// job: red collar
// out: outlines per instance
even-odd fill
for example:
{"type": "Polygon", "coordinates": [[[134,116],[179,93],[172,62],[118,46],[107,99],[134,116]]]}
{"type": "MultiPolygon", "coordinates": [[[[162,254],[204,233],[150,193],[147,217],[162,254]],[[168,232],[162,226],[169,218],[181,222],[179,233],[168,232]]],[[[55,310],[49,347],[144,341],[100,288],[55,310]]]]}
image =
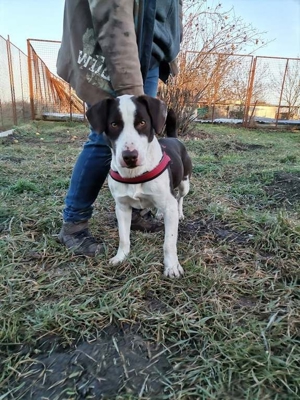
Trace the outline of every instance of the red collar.
{"type": "Polygon", "coordinates": [[[130,178],[124,178],[116,171],[110,170],[110,176],[115,180],[119,182],[130,184],[137,184],[147,182],[153,180],[164,172],[168,166],[171,160],[169,156],[164,152],[162,158],[160,162],[153,170],[143,173],[143,174],[136,177],[130,178]]]}

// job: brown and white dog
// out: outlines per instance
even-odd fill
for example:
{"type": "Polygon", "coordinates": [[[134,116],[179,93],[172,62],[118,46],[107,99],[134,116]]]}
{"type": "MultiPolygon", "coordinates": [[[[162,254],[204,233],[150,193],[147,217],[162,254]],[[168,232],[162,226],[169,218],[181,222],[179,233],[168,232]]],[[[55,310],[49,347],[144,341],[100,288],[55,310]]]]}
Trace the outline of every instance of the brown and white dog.
{"type": "Polygon", "coordinates": [[[167,117],[167,109],[165,103],[155,98],[144,96],[137,97],[125,95],[114,99],[106,99],[92,106],[87,112],[87,117],[94,130],[98,132],[104,132],[112,151],[111,171],[108,180],[109,187],[116,204],[116,214],[118,222],[119,236],[119,247],[116,255],[109,262],[114,265],[123,261],[130,251],[130,229],[132,208],[144,209],[154,207],[158,210],[158,215],[163,215],[165,228],[164,248],[164,275],[171,277],[179,277],[184,272],[178,260],[177,251],[178,221],[184,218],[182,209],[183,197],[189,192],[189,180],[192,169],[192,164],[184,145],[176,138],[176,118],[170,111],[167,117]],[[154,135],[161,133],[165,124],[168,137],[158,140],[154,135]],[[174,189],[177,189],[178,193],[176,199],[174,189]]]}

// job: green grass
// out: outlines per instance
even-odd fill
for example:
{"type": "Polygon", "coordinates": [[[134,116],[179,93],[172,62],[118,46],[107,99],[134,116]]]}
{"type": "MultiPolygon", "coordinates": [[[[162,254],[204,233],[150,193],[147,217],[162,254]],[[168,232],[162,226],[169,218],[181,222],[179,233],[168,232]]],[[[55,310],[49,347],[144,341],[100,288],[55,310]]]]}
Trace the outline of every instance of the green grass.
{"type": "MultiPolygon", "coordinates": [[[[0,399],[41,399],[38,395],[29,398],[29,389],[45,382],[45,398],[61,399],[101,398],[81,390],[93,378],[87,367],[79,372],[66,367],[63,380],[58,378],[53,387],[48,382],[50,369],[54,375],[60,363],[47,364],[47,359],[57,352],[67,355],[79,343],[92,343],[106,336],[118,351],[114,362],[124,358],[124,377],[115,379],[123,383],[110,388],[113,392],[105,398],[236,400],[287,400],[300,398],[300,306],[299,271],[300,249],[300,168],[299,164],[300,132],[237,129],[223,126],[197,126],[200,140],[190,139],[185,142],[192,156],[194,166],[190,192],[184,201],[185,221],[180,224],[178,247],[179,257],[186,275],[180,280],[165,279],[162,274],[162,234],[132,233],[132,251],[127,261],[113,269],[107,262],[118,246],[118,235],[114,220],[114,203],[106,184],[101,192],[96,203],[91,229],[96,238],[105,242],[106,253],[94,259],[73,256],[55,240],[60,228],[63,203],[73,165],[87,134],[86,126],[79,124],[60,124],[39,122],[19,127],[12,138],[1,139],[0,174],[0,388],[0,399]],[[131,386],[130,366],[137,378],[142,373],[137,349],[127,347],[136,352],[136,364],[122,347],[122,341],[117,334],[110,335],[108,329],[121,330],[125,336],[130,332],[140,339],[139,346],[151,346],[149,358],[160,375],[154,379],[147,368],[137,387],[131,386]],[[159,394],[150,390],[156,379],[160,382],[159,394]],[[86,377],[85,385],[78,383],[83,370],[86,377]]],[[[92,374],[100,374],[98,366],[92,374]]]]}

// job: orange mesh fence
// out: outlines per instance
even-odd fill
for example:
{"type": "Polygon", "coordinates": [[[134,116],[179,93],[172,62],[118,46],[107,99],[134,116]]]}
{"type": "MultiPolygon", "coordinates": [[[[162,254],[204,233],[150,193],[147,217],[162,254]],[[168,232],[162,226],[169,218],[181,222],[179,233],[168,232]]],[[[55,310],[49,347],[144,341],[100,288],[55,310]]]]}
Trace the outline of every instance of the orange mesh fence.
{"type": "Polygon", "coordinates": [[[289,58],[265,57],[260,56],[256,58],[252,92],[249,111],[255,116],[259,115],[260,117],[280,119],[281,120],[291,120],[300,119],[300,59],[289,58]]]}
{"type": "Polygon", "coordinates": [[[30,86],[32,102],[32,117],[35,119],[45,118],[43,119],[56,119],[61,115],[70,119],[77,117],[83,117],[84,111],[84,104],[76,95],[73,89],[63,80],[56,75],[56,62],[58,51],[61,43],[56,41],[28,40],[29,74],[30,86]]]}
{"type": "Polygon", "coordinates": [[[300,118],[300,59],[243,55],[187,52],[179,55],[180,75],[173,81],[174,89],[161,89],[164,95],[169,92],[169,98],[175,97],[178,105],[182,110],[183,104],[187,105],[198,105],[197,114],[198,119],[213,121],[223,119],[239,119],[247,126],[253,118],[262,122],[272,122],[277,124],[278,120],[295,120],[300,118]],[[184,96],[181,102],[179,96],[184,96]]]}

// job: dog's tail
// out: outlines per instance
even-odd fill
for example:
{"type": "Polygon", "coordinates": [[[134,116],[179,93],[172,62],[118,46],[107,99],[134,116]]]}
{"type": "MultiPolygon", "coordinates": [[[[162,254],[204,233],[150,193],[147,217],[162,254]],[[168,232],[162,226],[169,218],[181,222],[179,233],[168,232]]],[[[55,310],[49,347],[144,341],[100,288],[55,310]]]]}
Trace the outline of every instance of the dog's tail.
{"type": "Polygon", "coordinates": [[[168,112],[166,120],[166,124],[165,128],[166,136],[169,137],[177,138],[178,137],[177,130],[177,120],[176,115],[173,109],[169,109],[168,112]]]}

